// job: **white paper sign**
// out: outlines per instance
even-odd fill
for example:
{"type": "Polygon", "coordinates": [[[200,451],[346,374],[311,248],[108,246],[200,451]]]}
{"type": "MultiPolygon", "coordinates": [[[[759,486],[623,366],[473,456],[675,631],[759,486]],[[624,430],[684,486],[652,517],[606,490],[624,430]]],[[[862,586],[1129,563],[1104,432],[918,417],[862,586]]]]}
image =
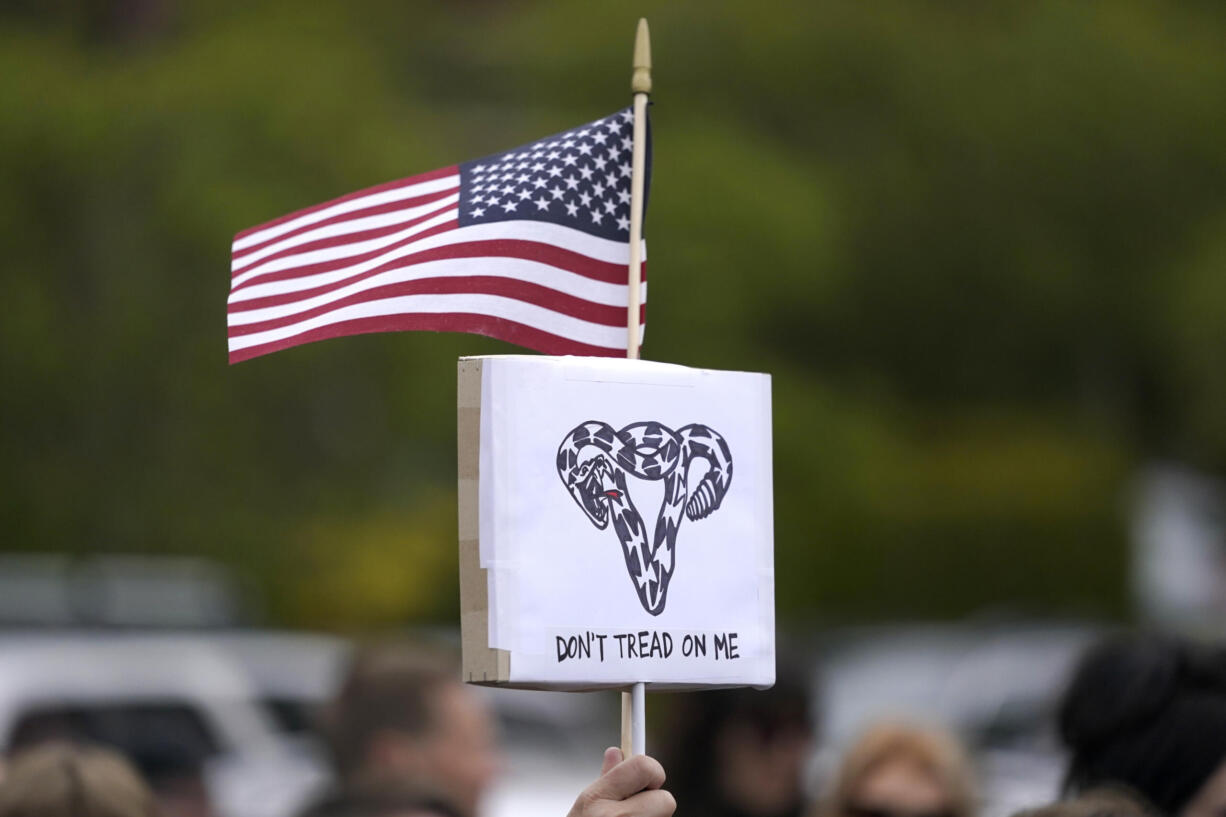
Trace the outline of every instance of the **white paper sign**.
{"type": "Polygon", "coordinates": [[[489,646],[510,651],[510,682],[547,686],[618,685],[641,681],[660,686],[771,685],[774,679],[773,535],[770,378],[763,374],[701,370],[651,362],[592,358],[510,356],[483,359],[480,409],[479,558],[488,580],[489,646]]]}

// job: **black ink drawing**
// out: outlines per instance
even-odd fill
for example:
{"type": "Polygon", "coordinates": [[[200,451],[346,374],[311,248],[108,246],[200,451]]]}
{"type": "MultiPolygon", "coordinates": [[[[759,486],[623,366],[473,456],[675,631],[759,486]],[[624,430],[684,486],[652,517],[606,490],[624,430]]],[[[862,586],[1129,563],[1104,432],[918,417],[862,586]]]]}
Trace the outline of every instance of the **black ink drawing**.
{"type": "Polygon", "coordinates": [[[605,422],[588,421],[567,433],[557,453],[557,472],[576,502],[598,529],[606,529],[610,519],[621,543],[627,567],[642,606],[649,614],[658,615],[665,609],[668,588],[674,570],[675,540],[683,513],[690,520],[701,520],[719,508],[732,479],[732,457],[724,438],[706,425],[692,424],[675,431],[655,421],[633,423],[617,431],[605,422]],[[664,495],[650,543],[645,525],[629,494],[627,474],[648,481],[664,480],[664,495]],[[708,466],[693,491],[687,491],[687,476],[694,460],[704,460],[708,466]]]}

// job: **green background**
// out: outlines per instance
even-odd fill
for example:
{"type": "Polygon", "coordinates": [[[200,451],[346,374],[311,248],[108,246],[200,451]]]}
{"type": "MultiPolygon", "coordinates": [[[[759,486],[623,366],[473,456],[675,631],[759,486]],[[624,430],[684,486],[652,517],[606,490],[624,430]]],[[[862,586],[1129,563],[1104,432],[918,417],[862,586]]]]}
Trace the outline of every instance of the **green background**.
{"type": "Polygon", "coordinates": [[[774,375],[778,608],[783,619],[841,622],[961,616],[986,610],[1061,616],[1129,616],[1127,508],[1130,482],[1147,462],[1174,461],[1226,472],[1226,5],[1214,2],[676,2],[207,2],[29,2],[0,6],[0,420],[0,548],[15,551],[205,554],[232,566],[263,599],[269,622],[345,629],[456,620],[454,378],[457,355],[516,352],[515,347],[475,336],[412,334],[362,336],[309,345],[229,367],[224,336],[230,238],[237,230],[352,190],[502,150],[628,105],[629,58],[637,15],[650,17],[655,58],[654,175],[648,224],[651,293],[645,357],[697,366],[768,371],[774,375]]]}

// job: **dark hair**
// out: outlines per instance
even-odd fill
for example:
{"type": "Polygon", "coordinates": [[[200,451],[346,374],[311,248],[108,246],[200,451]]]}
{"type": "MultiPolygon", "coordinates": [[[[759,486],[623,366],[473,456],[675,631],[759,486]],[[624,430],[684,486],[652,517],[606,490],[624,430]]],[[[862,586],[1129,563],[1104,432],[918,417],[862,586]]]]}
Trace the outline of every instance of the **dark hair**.
{"type": "Polygon", "coordinates": [[[1178,814],[1226,759],[1226,650],[1196,645],[1182,640],[1151,636],[1115,637],[1091,647],[1080,662],[1059,710],[1059,732],[1071,755],[1065,790],[1076,792],[1114,783],[1129,787],[1165,814],[1178,814]]]}
{"type": "Polygon", "coordinates": [[[355,657],[326,723],[326,733],[335,765],[342,778],[349,778],[364,767],[373,739],[382,732],[393,731],[413,736],[425,736],[434,726],[433,714],[436,692],[447,685],[460,683],[449,661],[436,654],[401,646],[368,648],[355,657]]]}
{"type": "Polygon", "coordinates": [[[1017,812],[1013,817],[1155,817],[1148,805],[1128,791],[1117,788],[1100,788],[1085,793],[1072,799],[1064,800],[1042,807],[1017,812]]]}
{"type": "Polygon", "coordinates": [[[667,743],[662,747],[662,757],[669,776],[668,787],[677,799],[679,814],[719,814],[729,810],[713,778],[718,775],[716,749],[719,737],[734,726],[748,727],[768,741],[785,732],[799,731],[811,736],[814,725],[807,680],[797,664],[781,656],[774,686],[766,690],[741,688],[685,693],[673,696],[672,726],[669,730],[667,743]]]}
{"type": "Polygon", "coordinates": [[[401,817],[405,815],[414,815],[418,817],[461,817],[460,813],[451,805],[445,801],[424,795],[383,789],[378,791],[349,792],[321,801],[302,813],[299,817],[401,817]]]}

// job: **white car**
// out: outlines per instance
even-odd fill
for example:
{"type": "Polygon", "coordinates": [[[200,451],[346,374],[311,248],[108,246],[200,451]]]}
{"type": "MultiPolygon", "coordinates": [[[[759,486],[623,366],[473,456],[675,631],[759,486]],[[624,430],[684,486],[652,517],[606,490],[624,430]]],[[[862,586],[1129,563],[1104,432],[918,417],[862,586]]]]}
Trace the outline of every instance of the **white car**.
{"type": "Polygon", "coordinates": [[[218,649],[179,636],[82,632],[15,635],[0,635],[0,749],[5,752],[46,738],[78,738],[116,745],[139,762],[170,763],[200,770],[217,813],[225,817],[287,817],[320,780],[321,768],[285,748],[274,720],[259,703],[257,691],[246,674],[218,649]]]}
{"type": "MultiPolygon", "coordinates": [[[[339,688],[352,648],[346,640],[325,635],[255,630],[196,630],[159,634],[126,633],[122,631],[31,631],[24,634],[0,633],[0,753],[49,737],[87,739],[116,746],[137,760],[172,761],[199,766],[219,817],[290,817],[331,782],[328,764],[314,728],[318,714],[339,688]]],[[[537,817],[566,814],[578,793],[598,775],[603,747],[618,743],[617,693],[552,693],[473,688],[490,699],[501,725],[508,768],[489,796],[485,817],[537,817]]]]}

